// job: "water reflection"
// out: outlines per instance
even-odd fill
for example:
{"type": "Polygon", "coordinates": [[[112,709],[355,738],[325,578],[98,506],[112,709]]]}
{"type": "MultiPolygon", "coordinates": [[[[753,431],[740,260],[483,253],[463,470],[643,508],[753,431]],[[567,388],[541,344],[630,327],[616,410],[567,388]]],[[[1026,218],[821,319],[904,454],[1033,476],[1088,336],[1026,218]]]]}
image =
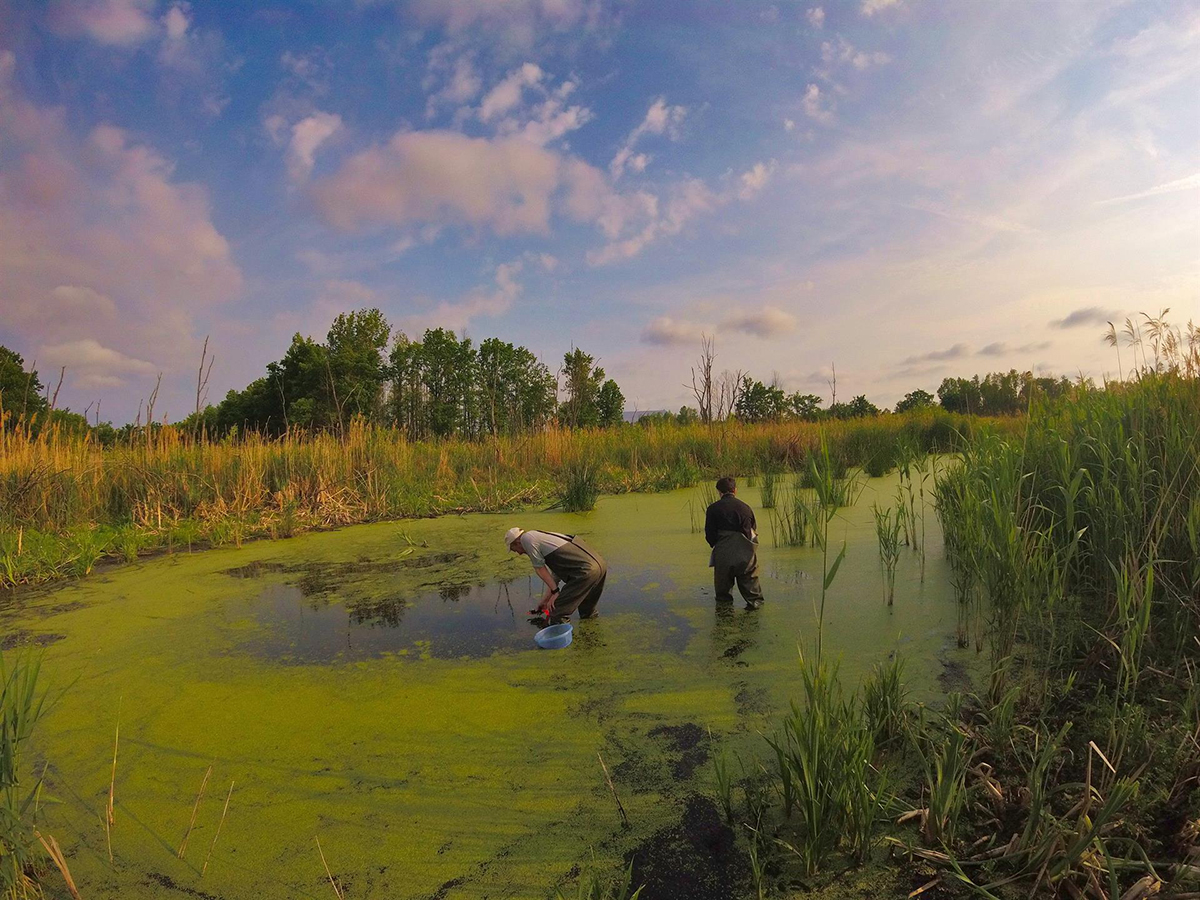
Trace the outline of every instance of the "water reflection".
{"type": "MultiPolygon", "coordinates": [[[[371,585],[345,585],[309,571],[294,583],[265,585],[249,609],[259,627],[238,649],[281,662],[312,663],[355,660],[393,654],[409,658],[471,658],[532,649],[536,626],[526,611],[537,602],[532,586],[506,582],[478,584],[449,584],[412,596],[370,591],[371,585]],[[313,591],[314,579],[321,579],[321,591],[313,591]]],[[[612,585],[600,603],[601,622],[624,613],[634,613],[643,621],[621,619],[623,627],[645,628],[659,646],[674,652],[682,652],[692,631],[686,620],[671,611],[660,591],[641,591],[626,581],[612,585]]],[[[577,638],[584,639],[586,628],[579,628],[577,638]]]]}

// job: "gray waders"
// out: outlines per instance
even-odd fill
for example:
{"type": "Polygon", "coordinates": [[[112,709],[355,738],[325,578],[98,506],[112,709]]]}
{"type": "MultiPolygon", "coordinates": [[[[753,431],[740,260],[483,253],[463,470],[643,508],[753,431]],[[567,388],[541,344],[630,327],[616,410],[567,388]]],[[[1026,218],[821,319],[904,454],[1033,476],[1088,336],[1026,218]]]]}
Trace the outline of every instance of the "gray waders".
{"type": "Polygon", "coordinates": [[[595,609],[604,587],[607,571],[606,561],[577,537],[565,535],[557,535],[567,539],[567,543],[545,556],[546,565],[562,584],[550,615],[556,619],[567,619],[578,609],[581,620],[595,616],[595,609]]]}
{"type": "Polygon", "coordinates": [[[739,592],[749,607],[758,608],[764,601],[759,580],[759,570],[757,558],[757,545],[740,532],[724,531],[719,534],[718,542],[712,549],[710,565],[714,570],[714,585],[717,602],[733,602],[732,589],[736,581],[739,592]]]}

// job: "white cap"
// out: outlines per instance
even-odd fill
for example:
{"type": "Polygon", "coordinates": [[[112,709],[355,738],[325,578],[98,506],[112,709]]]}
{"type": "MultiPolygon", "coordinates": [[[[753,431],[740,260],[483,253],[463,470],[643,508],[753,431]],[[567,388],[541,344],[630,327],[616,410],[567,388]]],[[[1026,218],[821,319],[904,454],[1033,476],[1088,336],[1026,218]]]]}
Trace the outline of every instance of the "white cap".
{"type": "Polygon", "coordinates": [[[510,550],[512,545],[524,532],[521,528],[513,526],[505,534],[505,548],[510,550]]]}

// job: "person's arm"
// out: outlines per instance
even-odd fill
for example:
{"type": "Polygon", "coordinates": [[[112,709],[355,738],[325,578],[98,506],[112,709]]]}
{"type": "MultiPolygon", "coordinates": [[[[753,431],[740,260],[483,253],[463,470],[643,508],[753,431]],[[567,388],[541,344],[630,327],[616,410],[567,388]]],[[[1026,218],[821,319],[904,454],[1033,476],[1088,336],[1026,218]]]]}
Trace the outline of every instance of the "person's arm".
{"type": "Polygon", "coordinates": [[[550,571],[546,565],[537,567],[533,570],[546,585],[546,589],[538,607],[549,612],[552,608],[555,597],[558,591],[558,584],[556,578],[550,571]]]}
{"type": "Polygon", "coordinates": [[[747,538],[752,541],[756,540],[757,534],[757,527],[755,514],[748,504],[745,509],[746,514],[743,518],[743,532],[747,538]]]}
{"type": "Polygon", "coordinates": [[[715,547],[718,539],[718,535],[719,531],[716,519],[715,503],[707,508],[705,522],[705,538],[710,547],[715,547]]]}

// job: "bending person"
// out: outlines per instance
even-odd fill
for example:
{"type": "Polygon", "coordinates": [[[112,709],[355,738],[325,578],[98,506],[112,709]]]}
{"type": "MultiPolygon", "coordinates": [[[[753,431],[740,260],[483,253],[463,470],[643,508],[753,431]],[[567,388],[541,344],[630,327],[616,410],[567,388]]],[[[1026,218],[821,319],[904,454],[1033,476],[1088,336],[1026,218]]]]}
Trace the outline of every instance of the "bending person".
{"type": "Polygon", "coordinates": [[[764,602],[759,580],[757,553],[758,542],[755,516],[750,506],[736,497],[736,480],[728,476],[717,480],[716,487],[721,497],[706,510],[705,537],[712,550],[709,565],[714,569],[714,584],[717,602],[732,603],[732,590],[735,580],[747,610],[760,609],[764,602]]]}
{"type": "Polygon", "coordinates": [[[576,536],[533,530],[528,532],[514,526],[505,533],[505,544],[511,551],[528,556],[535,572],[546,585],[538,610],[556,623],[567,620],[577,609],[581,619],[595,618],[596,608],[605,584],[607,569],[604,559],[576,536]]]}

